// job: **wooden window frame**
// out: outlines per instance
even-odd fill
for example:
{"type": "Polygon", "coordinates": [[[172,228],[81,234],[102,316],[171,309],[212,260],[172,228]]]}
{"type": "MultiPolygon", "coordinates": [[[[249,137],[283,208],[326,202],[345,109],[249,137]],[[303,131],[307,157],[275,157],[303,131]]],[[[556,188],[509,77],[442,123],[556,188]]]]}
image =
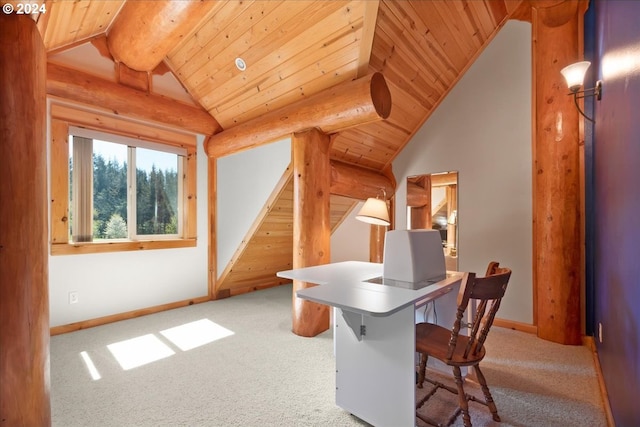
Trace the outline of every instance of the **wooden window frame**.
{"type": "Polygon", "coordinates": [[[191,132],[123,117],[102,110],[70,103],[63,100],[49,98],[50,128],[49,141],[50,147],[50,237],[51,255],[64,255],[175,248],[196,247],[197,226],[196,207],[197,156],[196,135],[191,132]],[[81,127],[137,139],[147,139],[158,143],[181,147],[187,150],[183,178],[183,190],[182,204],[184,208],[183,221],[183,237],[174,239],[156,239],[129,241],[69,242],[69,170],[68,166],[69,156],[69,126],[81,127]]]}

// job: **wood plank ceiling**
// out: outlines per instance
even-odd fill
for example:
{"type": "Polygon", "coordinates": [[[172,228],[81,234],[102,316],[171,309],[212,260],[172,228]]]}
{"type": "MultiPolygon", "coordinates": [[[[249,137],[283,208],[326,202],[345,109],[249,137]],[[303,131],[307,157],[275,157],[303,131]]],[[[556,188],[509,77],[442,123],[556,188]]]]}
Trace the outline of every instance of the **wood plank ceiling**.
{"type": "MultiPolygon", "coordinates": [[[[434,0],[430,1],[356,0],[329,1],[319,0],[216,1],[210,0],[200,9],[201,19],[175,38],[163,61],[191,96],[220,123],[224,130],[340,83],[377,71],[383,73],[391,90],[393,103],[391,116],[383,121],[340,132],[332,145],[332,158],[376,170],[387,167],[493,37],[521,2],[508,0],[434,0]],[[242,57],[248,66],[243,73],[233,64],[236,57],[242,57]]],[[[130,13],[127,3],[148,3],[143,0],[46,0],[47,12],[35,16],[48,53],[60,52],[109,33],[122,14],[130,13]]],[[[177,16],[156,17],[148,16],[149,23],[163,23],[177,16]]],[[[179,14],[181,9],[173,7],[170,13],[179,14]]],[[[129,9],[143,6],[131,4],[129,9]]]]}
{"type": "MultiPolygon", "coordinates": [[[[34,16],[50,56],[92,41],[104,57],[124,58],[123,52],[115,52],[112,43],[131,47],[131,57],[157,55],[163,41],[172,43],[160,52],[159,65],[153,71],[122,60],[128,68],[149,73],[171,71],[189,95],[226,130],[331,87],[378,71],[384,75],[392,96],[391,115],[385,120],[338,132],[333,139],[330,158],[378,171],[388,170],[394,159],[523,1],[517,0],[444,0],[417,1],[371,0],[327,0],[206,1],[197,5],[166,0],[45,0],[46,12],[34,16]],[[140,33],[126,35],[126,23],[134,22],[149,32],[148,41],[153,48],[135,42],[140,33]],[[181,20],[189,23],[170,35],[164,30],[181,20]],[[242,58],[248,67],[242,72],[235,65],[235,58],[242,58]]],[[[291,268],[292,250],[292,211],[293,189],[289,178],[278,188],[227,266],[219,266],[216,293],[227,294],[278,284],[275,271],[291,268]]],[[[338,224],[353,207],[353,200],[331,195],[331,225],[338,224]]]]}

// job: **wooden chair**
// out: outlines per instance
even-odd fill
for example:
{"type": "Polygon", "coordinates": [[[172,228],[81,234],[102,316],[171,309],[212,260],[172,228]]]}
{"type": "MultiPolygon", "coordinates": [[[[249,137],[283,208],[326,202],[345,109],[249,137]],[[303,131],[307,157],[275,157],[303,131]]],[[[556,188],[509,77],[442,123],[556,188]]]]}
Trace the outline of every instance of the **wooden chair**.
{"type": "MultiPolygon", "coordinates": [[[[506,289],[512,271],[507,268],[500,268],[498,262],[491,262],[488,267],[486,277],[477,278],[474,273],[465,273],[458,295],[456,319],[451,331],[443,327],[429,323],[420,323],[416,325],[416,351],[421,354],[417,387],[422,389],[425,378],[425,373],[428,357],[433,357],[452,367],[456,388],[431,379],[426,380],[435,386],[416,406],[416,411],[440,388],[458,395],[459,406],[446,425],[451,425],[462,411],[465,427],[470,427],[471,423],[467,401],[472,400],[483,404],[488,407],[495,421],[499,422],[500,418],[485,379],[479,366],[485,355],[484,343],[506,289]],[[485,397],[484,401],[464,392],[460,366],[473,367],[485,397]],[[477,300],[477,307],[470,326],[463,322],[463,316],[471,300],[477,300]],[[460,334],[461,326],[469,326],[469,335],[460,334]]],[[[437,422],[416,412],[418,418],[429,424],[439,426],[437,422]]]]}

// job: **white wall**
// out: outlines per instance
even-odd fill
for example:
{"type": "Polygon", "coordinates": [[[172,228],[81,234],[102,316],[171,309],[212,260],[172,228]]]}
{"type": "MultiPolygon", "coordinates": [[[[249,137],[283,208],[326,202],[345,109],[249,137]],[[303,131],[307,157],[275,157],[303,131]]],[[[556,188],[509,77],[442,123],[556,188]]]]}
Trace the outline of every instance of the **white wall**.
{"type": "Polygon", "coordinates": [[[94,254],[49,256],[50,325],[53,327],[178,301],[207,295],[208,291],[207,277],[208,273],[207,255],[208,251],[207,220],[207,157],[203,149],[203,138],[199,137],[197,143],[197,246],[192,248],[183,248],[94,254]],[[68,293],[73,291],[78,292],[79,302],[71,306],[68,302],[68,293]]]}
{"type": "MultiPolygon", "coordinates": [[[[531,29],[528,23],[510,21],[447,97],[394,162],[393,168],[398,184],[396,199],[396,229],[406,228],[406,176],[453,170],[459,170],[460,270],[473,271],[483,274],[489,261],[496,260],[514,270],[510,285],[500,311],[501,318],[532,324],[532,195],[531,172],[531,29]]],[[[192,248],[49,257],[49,278],[51,327],[207,295],[207,157],[198,138],[198,245],[192,248]],[[67,294],[72,291],[78,292],[80,302],[69,306],[67,294]]],[[[219,159],[217,166],[218,200],[218,273],[225,267],[290,161],[290,143],[288,139],[219,159]]],[[[359,205],[332,236],[331,262],[346,260],[368,260],[369,226],[353,219],[359,205]]]]}
{"type": "Polygon", "coordinates": [[[245,236],[288,166],[291,162],[291,150],[290,137],[282,140],[217,159],[217,275],[221,274],[245,236]]]}
{"type": "Polygon", "coordinates": [[[449,171],[459,171],[458,213],[459,223],[459,271],[471,271],[483,276],[489,261],[496,260],[514,271],[498,317],[529,324],[533,322],[532,257],[532,220],[531,47],[531,27],[528,22],[509,21],[392,164],[398,184],[396,199],[396,229],[406,228],[406,177],[413,175],[449,171]]]}
{"type": "Polygon", "coordinates": [[[331,234],[331,243],[330,252],[331,263],[346,261],[364,261],[368,262],[370,258],[369,253],[369,248],[370,232],[371,226],[355,219],[355,217],[361,208],[364,202],[359,202],[356,206],[343,221],[337,229],[331,234]]]}

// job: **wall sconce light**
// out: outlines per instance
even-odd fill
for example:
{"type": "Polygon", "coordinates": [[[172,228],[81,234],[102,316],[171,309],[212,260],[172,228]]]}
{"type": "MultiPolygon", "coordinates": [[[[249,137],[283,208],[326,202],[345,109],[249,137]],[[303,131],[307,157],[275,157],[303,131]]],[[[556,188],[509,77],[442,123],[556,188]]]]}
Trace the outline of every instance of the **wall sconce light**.
{"type": "Polygon", "coordinates": [[[368,198],[365,203],[356,216],[356,219],[366,223],[377,225],[388,226],[390,225],[390,220],[386,200],[386,193],[383,188],[383,199],[375,198],[368,198]]]}
{"type": "Polygon", "coordinates": [[[580,89],[583,85],[584,77],[586,72],[590,65],[590,61],[581,61],[562,68],[561,72],[564,77],[571,92],[569,95],[573,95],[576,107],[581,115],[593,123],[596,123],[593,119],[587,116],[581,109],[578,103],[577,99],[581,98],[585,98],[593,95],[597,101],[601,100],[602,92],[602,80],[597,80],[595,87],[587,89],[581,91],[580,89]]]}
{"type": "Polygon", "coordinates": [[[453,210],[448,219],[447,222],[450,225],[457,225],[457,210],[453,210]]]}

